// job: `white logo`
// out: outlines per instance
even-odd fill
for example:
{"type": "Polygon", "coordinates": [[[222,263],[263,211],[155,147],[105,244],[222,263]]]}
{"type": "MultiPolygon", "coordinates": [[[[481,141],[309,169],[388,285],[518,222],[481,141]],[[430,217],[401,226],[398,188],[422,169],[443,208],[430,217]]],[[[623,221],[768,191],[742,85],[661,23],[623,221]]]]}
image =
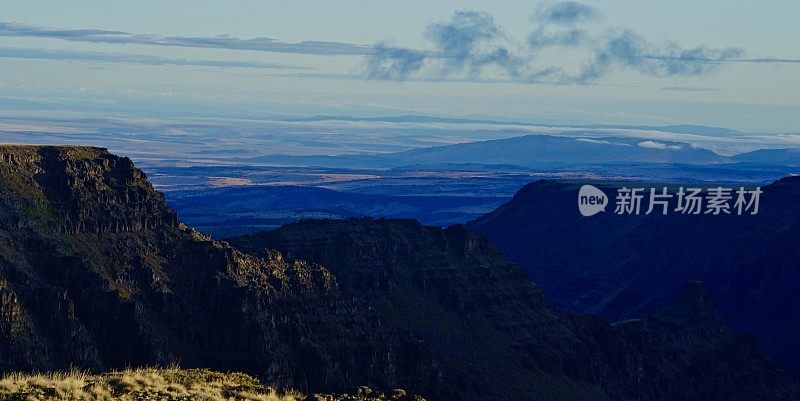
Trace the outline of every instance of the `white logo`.
{"type": "Polygon", "coordinates": [[[600,212],[604,212],[607,204],[608,204],[608,199],[605,193],[601,190],[591,185],[584,185],[579,189],[578,200],[578,207],[581,214],[587,217],[592,216],[600,212]]]}
{"type": "MultiPolygon", "coordinates": [[[[716,187],[704,189],[697,187],[679,187],[676,192],[673,188],[664,187],[660,188],[629,188],[624,186],[616,189],[615,207],[613,213],[617,215],[641,215],[679,213],[685,215],[758,215],[760,207],[760,198],[763,192],[759,186],[751,189],[744,188],[716,187]]],[[[580,213],[584,216],[589,217],[605,211],[608,201],[607,195],[601,190],[591,185],[584,185],[579,189],[578,200],[578,206],[580,213]]]]}

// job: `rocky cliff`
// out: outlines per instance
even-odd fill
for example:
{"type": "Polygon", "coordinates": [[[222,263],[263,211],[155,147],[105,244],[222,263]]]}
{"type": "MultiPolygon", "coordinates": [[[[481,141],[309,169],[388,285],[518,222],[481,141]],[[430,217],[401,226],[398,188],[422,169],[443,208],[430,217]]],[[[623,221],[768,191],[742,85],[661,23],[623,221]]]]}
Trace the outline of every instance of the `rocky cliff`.
{"type": "Polygon", "coordinates": [[[116,157],[100,148],[5,146],[0,147],[0,354],[0,369],[44,370],[65,369],[71,366],[94,369],[121,368],[125,366],[178,363],[184,366],[246,371],[260,376],[269,384],[308,390],[343,390],[357,384],[386,388],[405,387],[436,395],[441,391],[440,372],[431,354],[413,334],[382,325],[382,319],[357,300],[339,296],[335,276],[318,265],[286,260],[276,251],[256,258],[179,224],[173,212],[129,159],[116,157]]]}
{"type": "Polygon", "coordinates": [[[131,161],[96,148],[68,147],[0,146],[0,370],[54,370],[74,366],[91,370],[174,363],[184,366],[243,371],[260,377],[266,385],[287,386],[310,392],[339,392],[360,384],[380,389],[405,388],[434,400],[536,399],[559,400],[797,400],[797,387],[761,357],[751,338],[731,332],[713,313],[709,297],[693,285],[674,307],[645,320],[612,325],[597,317],[572,315],[550,307],[533,284],[486,241],[460,226],[447,229],[426,228],[412,221],[321,221],[293,224],[274,232],[235,240],[246,252],[183,226],[131,161]]]}

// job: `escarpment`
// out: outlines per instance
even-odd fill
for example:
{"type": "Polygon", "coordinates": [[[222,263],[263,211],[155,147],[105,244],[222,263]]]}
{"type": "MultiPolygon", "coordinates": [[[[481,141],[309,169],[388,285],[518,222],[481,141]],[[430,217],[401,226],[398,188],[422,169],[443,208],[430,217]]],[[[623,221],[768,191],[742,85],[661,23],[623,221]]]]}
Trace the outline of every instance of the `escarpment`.
{"type": "Polygon", "coordinates": [[[381,325],[381,319],[358,301],[339,296],[336,278],[323,267],[297,260],[286,260],[277,251],[256,258],[179,224],[175,214],[129,159],[117,157],[102,149],[77,147],[0,146],[0,313],[0,370],[49,370],[76,367],[100,370],[130,366],[179,363],[183,366],[245,371],[260,376],[266,383],[308,390],[343,390],[357,384],[386,388],[422,389],[433,396],[442,392],[437,365],[426,346],[409,333],[381,325]]]}

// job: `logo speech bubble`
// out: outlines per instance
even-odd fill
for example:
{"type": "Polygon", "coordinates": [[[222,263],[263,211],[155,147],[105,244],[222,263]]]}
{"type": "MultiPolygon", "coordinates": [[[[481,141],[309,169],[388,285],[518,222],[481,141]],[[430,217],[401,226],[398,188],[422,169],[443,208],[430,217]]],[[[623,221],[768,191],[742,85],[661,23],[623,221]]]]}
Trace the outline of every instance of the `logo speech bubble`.
{"type": "Polygon", "coordinates": [[[580,189],[578,195],[578,208],[582,216],[588,217],[604,211],[608,202],[608,198],[603,191],[591,185],[583,185],[580,189]]]}

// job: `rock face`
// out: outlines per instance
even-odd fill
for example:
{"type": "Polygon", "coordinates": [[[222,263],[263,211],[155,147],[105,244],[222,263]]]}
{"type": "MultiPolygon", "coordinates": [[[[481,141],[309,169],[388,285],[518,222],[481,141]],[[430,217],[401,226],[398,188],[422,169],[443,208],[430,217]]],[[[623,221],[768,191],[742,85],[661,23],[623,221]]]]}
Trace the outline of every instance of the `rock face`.
{"type": "Polygon", "coordinates": [[[339,296],[335,277],[323,267],[299,261],[287,261],[277,251],[256,257],[239,252],[224,242],[215,241],[178,223],[174,213],[131,162],[96,148],[0,146],[0,336],[0,370],[53,370],[74,366],[97,369],[179,362],[183,366],[245,371],[259,375],[266,383],[312,391],[323,390],[342,391],[359,383],[384,388],[423,389],[434,396],[440,393],[439,371],[429,351],[412,334],[381,325],[381,318],[358,301],[339,296]]]}
{"type": "Polygon", "coordinates": [[[268,385],[294,388],[311,393],[342,392],[359,384],[385,391],[401,387],[432,400],[793,400],[800,395],[796,386],[760,356],[751,338],[732,333],[715,314],[709,297],[694,283],[672,308],[645,320],[611,325],[597,317],[572,315],[550,307],[521,270],[503,259],[494,247],[465,228],[429,229],[411,221],[317,221],[290,225],[277,231],[235,240],[249,254],[180,225],[171,209],[129,160],[96,148],[0,146],[0,370],[104,369],[169,363],[227,371],[242,371],[258,376],[268,385]]]}
{"type": "Polygon", "coordinates": [[[373,308],[430,343],[448,384],[478,399],[705,400],[792,399],[798,390],[761,356],[752,337],[734,334],[718,316],[709,296],[698,283],[689,283],[673,305],[649,318],[612,325],[598,317],[573,315],[550,307],[536,286],[514,265],[504,260],[491,244],[460,225],[444,229],[421,226],[414,221],[361,219],[309,221],[287,225],[273,231],[231,239],[231,244],[254,254],[269,249],[281,249],[286,255],[325,265],[338,279],[341,291],[357,298],[367,294],[373,308]]]}
{"type": "Polygon", "coordinates": [[[473,229],[489,238],[511,260],[527,271],[554,304],[577,313],[596,313],[613,320],[643,317],[660,310],[673,301],[687,280],[702,281],[719,308],[720,314],[735,330],[756,334],[759,344],[770,359],[796,377],[800,377],[800,234],[800,177],[792,176],[763,187],[759,213],[755,215],[687,216],[682,214],[623,216],[613,214],[614,193],[621,184],[594,183],[610,196],[609,211],[586,219],[578,213],[576,206],[579,183],[544,181],[532,183],[520,190],[513,199],[495,211],[469,224],[473,229]]]}

